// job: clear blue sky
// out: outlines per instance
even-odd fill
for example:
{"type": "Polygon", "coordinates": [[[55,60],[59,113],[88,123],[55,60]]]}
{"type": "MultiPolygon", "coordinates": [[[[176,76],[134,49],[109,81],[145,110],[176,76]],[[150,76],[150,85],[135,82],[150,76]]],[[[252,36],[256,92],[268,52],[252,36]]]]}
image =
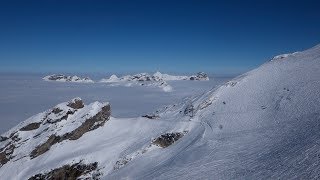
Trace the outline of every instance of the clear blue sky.
{"type": "Polygon", "coordinates": [[[320,5],[315,1],[275,1],[271,0],[259,1],[205,1],[197,0],[193,1],[155,0],[138,1],[108,0],[103,1],[87,0],[41,0],[37,1],[29,0],[18,1],[12,0],[0,0],[0,71],[5,72],[111,72],[140,71],[189,72],[204,71],[212,73],[238,73],[254,68],[277,54],[306,49],[320,43],[320,5]]]}

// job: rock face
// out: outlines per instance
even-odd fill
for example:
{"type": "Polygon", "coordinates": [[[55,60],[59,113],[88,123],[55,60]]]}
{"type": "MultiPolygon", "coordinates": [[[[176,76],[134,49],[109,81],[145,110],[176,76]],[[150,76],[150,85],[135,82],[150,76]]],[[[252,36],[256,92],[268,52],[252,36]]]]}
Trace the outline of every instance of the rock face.
{"type": "MultiPolygon", "coordinates": [[[[53,135],[50,136],[48,140],[44,143],[38,146],[31,152],[30,157],[34,158],[44,153],[50,149],[53,144],[59,143],[65,140],[75,140],[79,139],[82,135],[101,126],[103,126],[106,121],[109,120],[111,114],[110,105],[106,105],[101,108],[101,109],[97,114],[90,118],[85,120],[81,125],[72,131],[59,136],[53,135]]],[[[80,107],[79,104],[82,104],[82,100],[73,100],[72,104],[77,108],[80,107]],[[78,104],[76,107],[75,104],[78,104]]],[[[70,108],[70,103],[68,105],[70,108]]]]}
{"type": "MultiPolygon", "coordinates": [[[[46,180],[51,179],[56,180],[76,180],[80,178],[78,177],[84,176],[96,170],[97,168],[98,163],[97,162],[89,164],[82,164],[82,162],[71,165],[65,165],[59,168],[54,169],[49,172],[42,174],[37,174],[29,178],[28,180],[46,180]]],[[[96,177],[92,179],[96,179],[98,178],[98,174],[95,176],[92,177],[96,177]]]]}
{"type": "Polygon", "coordinates": [[[0,168],[5,164],[11,160],[14,156],[13,155],[14,149],[16,148],[15,143],[20,140],[18,139],[12,138],[11,137],[9,141],[9,139],[6,141],[4,141],[8,143],[4,146],[5,147],[0,148],[0,168]]]}
{"type": "Polygon", "coordinates": [[[83,78],[76,76],[68,76],[61,74],[52,74],[54,75],[49,75],[44,77],[43,80],[47,81],[51,81],[66,82],[70,82],[87,83],[91,83],[95,82],[88,77],[83,78]]]}
{"type": "Polygon", "coordinates": [[[171,145],[184,136],[185,133],[186,135],[186,132],[180,133],[181,132],[178,132],[174,133],[167,133],[163,134],[157,138],[152,141],[152,144],[156,145],[160,147],[165,148],[171,145]]]}
{"type": "Polygon", "coordinates": [[[68,106],[74,109],[80,109],[84,107],[84,105],[83,101],[79,98],[77,98],[73,99],[73,100],[69,102],[67,106],[68,106]]]}
{"type": "Polygon", "coordinates": [[[39,128],[41,124],[40,122],[36,123],[31,123],[21,128],[20,131],[29,131],[34,130],[39,128]]]}

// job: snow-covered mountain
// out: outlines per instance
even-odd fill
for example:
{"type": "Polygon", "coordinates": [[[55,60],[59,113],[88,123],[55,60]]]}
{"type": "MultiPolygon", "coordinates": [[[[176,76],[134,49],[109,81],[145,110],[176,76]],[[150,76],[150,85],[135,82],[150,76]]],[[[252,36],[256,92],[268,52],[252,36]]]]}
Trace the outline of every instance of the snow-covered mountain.
{"type": "Polygon", "coordinates": [[[320,146],[320,44],[308,50],[272,60],[255,69],[232,80],[227,83],[204,94],[184,99],[180,102],[163,108],[153,113],[135,118],[117,118],[110,116],[110,104],[96,102],[85,106],[79,98],[58,105],[47,111],[34,116],[3,134],[0,140],[0,179],[49,179],[66,178],[119,179],[318,179],[320,170],[319,158],[320,146]]]}
{"type": "Polygon", "coordinates": [[[88,77],[83,78],[76,76],[68,76],[60,74],[52,74],[54,75],[50,75],[43,77],[43,80],[48,81],[52,81],[65,82],[69,82],[86,83],[93,83],[95,82],[88,77]]]}
{"type": "Polygon", "coordinates": [[[168,81],[189,80],[205,81],[210,79],[209,78],[204,72],[200,72],[195,75],[189,76],[178,76],[166,74],[163,74],[159,72],[157,72],[152,75],[151,75],[147,73],[143,73],[132,75],[127,75],[120,77],[115,76],[117,75],[112,75],[108,78],[107,78],[100,80],[100,82],[105,83],[112,83],[116,85],[120,85],[129,86],[133,85],[152,86],[159,87],[163,89],[164,91],[168,92],[172,91],[172,87],[166,82],[168,81]]]}
{"type": "Polygon", "coordinates": [[[110,78],[102,79],[101,82],[105,82],[109,83],[116,82],[126,82],[135,81],[139,82],[152,81],[167,81],[186,80],[198,80],[200,81],[205,80],[209,80],[209,77],[204,72],[200,72],[195,75],[189,76],[180,76],[165,74],[163,74],[158,71],[152,75],[151,75],[147,73],[143,73],[132,75],[127,75],[120,77],[115,76],[117,75],[111,75],[110,78]]]}

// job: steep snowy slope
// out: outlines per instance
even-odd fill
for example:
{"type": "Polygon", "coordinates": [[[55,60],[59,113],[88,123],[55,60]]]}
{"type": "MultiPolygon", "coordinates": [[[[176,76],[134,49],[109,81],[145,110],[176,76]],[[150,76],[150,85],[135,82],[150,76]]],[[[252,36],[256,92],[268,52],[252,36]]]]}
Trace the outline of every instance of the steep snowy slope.
{"type": "Polygon", "coordinates": [[[46,179],[62,177],[91,177],[103,179],[318,179],[320,170],[319,158],[320,146],[320,45],[302,52],[277,57],[256,69],[236,78],[222,86],[197,97],[191,97],[180,102],[163,108],[158,111],[143,117],[127,119],[110,117],[110,106],[106,103],[95,103],[85,106],[70,107],[77,99],[67,103],[63,103],[48,111],[35,116],[14,128],[2,136],[0,144],[0,177],[4,179],[29,179],[46,179]],[[88,119],[94,119],[86,129],[76,136],[74,132],[78,132],[88,119]],[[37,125],[28,125],[32,123],[37,123],[37,125]],[[70,114],[64,119],[65,114],[70,114]],[[95,127],[97,121],[99,125],[95,127]],[[35,136],[40,133],[39,137],[35,136]]]}
{"type": "Polygon", "coordinates": [[[293,178],[304,179],[319,179],[320,165],[319,157],[320,151],[320,51],[320,45],[306,51],[278,57],[256,69],[241,76],[229,82],[223,86],[193,100],[193,106],[196,111],[192,121],[199,122],[204,129],[198,132],[203,135],[195,143],[182,151],[170,162],[160,168],[155,172],[140,177],[147,178],[151,177],[162,179],[186,178],[195,179],[289,179],[293,178]]]}

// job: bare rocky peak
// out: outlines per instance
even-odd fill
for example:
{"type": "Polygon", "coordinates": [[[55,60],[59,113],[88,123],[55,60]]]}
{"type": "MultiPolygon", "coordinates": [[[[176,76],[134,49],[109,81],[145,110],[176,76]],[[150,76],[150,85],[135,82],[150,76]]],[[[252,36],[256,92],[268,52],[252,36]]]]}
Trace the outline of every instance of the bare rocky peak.
{"type": "Polygon", "coordinates": [[[200,72],[195,75],[193,75],[188,79],[193,80],[199,80],[197,81],[209,80],[209,78],[207,74],[203,72],[200,72]]]}

